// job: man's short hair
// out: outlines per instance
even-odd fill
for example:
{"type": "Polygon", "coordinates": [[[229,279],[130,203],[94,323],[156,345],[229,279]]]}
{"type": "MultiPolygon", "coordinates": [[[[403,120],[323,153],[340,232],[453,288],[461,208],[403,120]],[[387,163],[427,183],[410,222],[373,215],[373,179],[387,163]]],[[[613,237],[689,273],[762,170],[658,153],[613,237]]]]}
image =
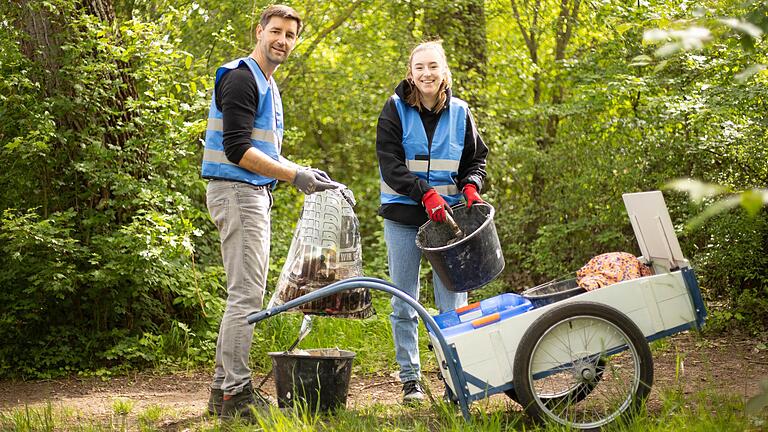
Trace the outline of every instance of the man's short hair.
{"type": "Polygon", "coordinates": [[[266,8],[262,13],[260,17],[260,26],[265,29],[268,23],[271,18],[276,16],[281,18],[293,20],[297,22],[297,33],[299,33],[302,26],[302,22],[298,12],[289,6],[277,4],[278,5],[272,5],[266,8]]]}

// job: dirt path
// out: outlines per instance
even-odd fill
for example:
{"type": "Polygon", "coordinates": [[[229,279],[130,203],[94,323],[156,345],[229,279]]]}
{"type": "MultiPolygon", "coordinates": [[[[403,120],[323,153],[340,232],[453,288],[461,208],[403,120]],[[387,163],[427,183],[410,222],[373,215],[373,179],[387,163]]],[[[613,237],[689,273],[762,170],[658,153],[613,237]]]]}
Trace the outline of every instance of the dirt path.
{"type": "MultiPolygon", "coordinates": [[[[132,404],[132,416],[145,411],[148,407],[157,406],[174,413],[175,421],[195,418],[205,409],[208,393],[209,374],[207,371],[162,375],[139,373],[103,381],[97,378],[75,378],[28,382],[0,381],[0,412],[7,412],[26,406],[42,406],[50,402],[55,407],[64,406],[86,419],[108,419],[113,416],[115,400],[129,400],[132,404]]],[[[757,349],[758,340],[737,333],[703,338],[689,333],[666,339],[662,346],[655,349],[655,383],[649,406],[658,406],[658,393],[670,388],[681,389],[687,396],[705,390],[747,398],[757,393],[760,379],[768,378],[768,350],[757,349]]],[[[379,376],[353,376],[348,403],[349,407],[363,406],[375,403],[392,404],[398,403],[400,396],[400,385],[393,373],[379,376]]],[[[438,394],[442,393],[442,385],[433,374],[429,374],[430,388],[438,394]]],[[[494,396],[492,402],[512,406],[504,396],[494,396]]],[[[263,386],[268,392],[275,392],[271,379],[263,386]]]]}

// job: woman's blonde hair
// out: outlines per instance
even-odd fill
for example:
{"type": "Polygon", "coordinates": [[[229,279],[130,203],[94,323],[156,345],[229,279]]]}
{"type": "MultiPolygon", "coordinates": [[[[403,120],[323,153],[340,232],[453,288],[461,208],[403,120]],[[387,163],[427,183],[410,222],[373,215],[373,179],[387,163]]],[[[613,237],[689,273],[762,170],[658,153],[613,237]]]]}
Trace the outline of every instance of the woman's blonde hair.
{"type": "Polygon", "coordinates": [[[421,92],[415,85],[413,81],[412,68],[412,63],[415,53],[429,49],[433,49],[437,52],[443,67],[444,72],[442,78],[438,91],[438,97],[437,102],[434,108],[434,112],[440,112],[448,103],[446,90],[450,88],[452,83],[451,73],[447,63],[447,58],[442,45],[442,40],[437,40],[420,43],[411,51],[407,69],[406,80],[409,84],[411,90],[406,99],[407,104],[415,107],[420,111],[425,108],[421,101],[421,92]]]}

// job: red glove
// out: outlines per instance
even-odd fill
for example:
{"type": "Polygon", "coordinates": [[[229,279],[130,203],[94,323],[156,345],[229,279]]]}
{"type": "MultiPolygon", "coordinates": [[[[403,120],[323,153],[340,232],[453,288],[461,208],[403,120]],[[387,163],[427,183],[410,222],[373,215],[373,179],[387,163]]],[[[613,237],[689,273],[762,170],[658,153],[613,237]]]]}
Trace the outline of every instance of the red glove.
{"type": "Polygon", "coordinates": [[[450,208],[445,200],[434,189],[430,189],[422,196],[422,202],[430,219],[437,222],[444,222],[446,219],[446,210],[450,212],[450,208]]]}
{"type": "Polygon", "coordinates": [[[483,203],[484,201],[480,196],[477,191],[477,186],[472,183],[467,183],[463,189],[463,193],[465,197],[467,203],[467,207],[471,207],[474,203],[483,203]]]}

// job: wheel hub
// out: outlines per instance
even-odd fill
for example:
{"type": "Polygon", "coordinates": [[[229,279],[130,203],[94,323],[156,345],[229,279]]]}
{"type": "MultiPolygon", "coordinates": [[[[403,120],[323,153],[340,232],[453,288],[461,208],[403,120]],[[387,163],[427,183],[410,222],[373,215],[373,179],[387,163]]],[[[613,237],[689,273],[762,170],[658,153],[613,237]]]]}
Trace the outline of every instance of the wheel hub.
{"type": "Polygon", "coordinates": [[[587,360],[588,355],[583,355],[580,360],[574,361],[573,373],[575,381],[582,383],[589,383],[594,381],[597,377],[596,364],[587,360]]]}

